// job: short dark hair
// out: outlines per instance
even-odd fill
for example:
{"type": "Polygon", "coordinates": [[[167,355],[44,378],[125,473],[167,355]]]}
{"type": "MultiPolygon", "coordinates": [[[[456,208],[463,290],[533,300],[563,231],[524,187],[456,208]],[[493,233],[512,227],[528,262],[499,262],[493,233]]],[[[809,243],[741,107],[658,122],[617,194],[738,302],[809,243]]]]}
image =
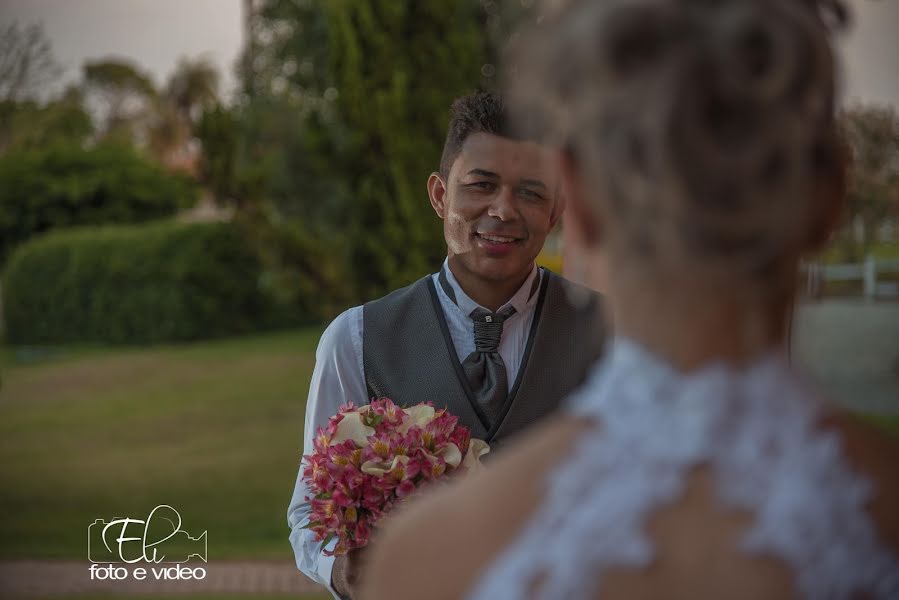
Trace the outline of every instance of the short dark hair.
{"type": "Polygon", "coordinates": [[[479,92],[458,98],[453,103],[450,110],[451,116],[446,139],[440,163],[440,173],[443,177],[447,176],[465,141],[469,135],[481,132],[510,138],[517,139],[512,130],[504,101],[500,95],[486,92],[479,92]]]}

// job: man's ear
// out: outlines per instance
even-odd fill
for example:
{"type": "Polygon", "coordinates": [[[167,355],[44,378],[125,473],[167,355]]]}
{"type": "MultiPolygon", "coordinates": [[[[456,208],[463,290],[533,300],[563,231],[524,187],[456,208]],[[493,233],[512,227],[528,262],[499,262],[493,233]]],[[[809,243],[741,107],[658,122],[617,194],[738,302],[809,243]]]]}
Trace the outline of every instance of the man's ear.
{"type": "Polygon", "coordinates": [[[555,203],[551,215],[551,222],[550,229],[554,228],[563,216],[567,202],[566,191],[565,186],[561,181],[558,186],[558,190],[556,192],[555,203]]]}
{"type": "Polygon", "coordinates": [[[447,184],[438,172],[432,172],[428,179],[427,185],[430,202],[437,215],[444,220],[446,213],[445,203],[447,188],[447,184]]]}
{"type": "Polygon", "coordinates": [[[560,170],[562,181],[562,195],[568,215],[566,219],[566,227],[572,227],[571,234],[579,244],[586,248],[598,246],[602,240],[602,230],[601,225],[597,218],[595,208],[591,206],[591,199],[586,192],[587,188],[574,158],[570,152],[564,151],[560,153],[560,170]]]}

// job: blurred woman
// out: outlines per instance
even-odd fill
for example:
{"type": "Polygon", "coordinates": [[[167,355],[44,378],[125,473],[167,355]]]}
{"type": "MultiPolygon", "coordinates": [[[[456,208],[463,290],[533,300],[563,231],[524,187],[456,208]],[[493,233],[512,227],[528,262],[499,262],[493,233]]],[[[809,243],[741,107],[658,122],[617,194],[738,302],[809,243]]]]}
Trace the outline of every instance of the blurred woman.
{"type": "Polygon", "coordinates": [[[844,165],[834,117],[834,57],[828,36],[844,15],[839,4],[809,0],[585,0],[569,2],[537,29],[519,34],[512,88],[522,127],[539,127],[559,145],[578,255],[587,262],[608,256],[607,302],[616,335],[609,353],[555,421],[527,434],[479,475],[409,506],[392,520],[373,543],[364,597],[374,599],[775,598],[899,598],[899,487],[896,480],[899,449],[893,439],[825,405],[791,369],[784,350],[787,318],[796,289],[798,257],[824,243],[836,223],[844,190],[844,165]]]}

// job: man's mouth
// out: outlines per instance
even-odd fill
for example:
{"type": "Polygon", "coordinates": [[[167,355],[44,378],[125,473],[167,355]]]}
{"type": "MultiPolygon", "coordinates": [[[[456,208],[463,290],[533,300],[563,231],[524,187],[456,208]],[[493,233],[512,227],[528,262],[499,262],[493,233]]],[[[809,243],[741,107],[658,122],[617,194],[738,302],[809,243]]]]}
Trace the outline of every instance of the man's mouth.
{"type": "Polygon", "coordinates": [[[509,244],[521,241],[521,238],[514,237],[495,234],[481,233],[474,234],[480,239],[492,244],[509,244]]]}

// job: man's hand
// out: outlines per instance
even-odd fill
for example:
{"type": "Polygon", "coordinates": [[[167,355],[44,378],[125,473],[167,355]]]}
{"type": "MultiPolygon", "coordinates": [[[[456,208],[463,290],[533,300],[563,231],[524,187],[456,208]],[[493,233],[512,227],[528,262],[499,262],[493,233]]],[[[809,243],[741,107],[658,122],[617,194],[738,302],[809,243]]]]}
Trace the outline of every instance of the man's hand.
{"type": "Polygon", "coordinates": [[[331,579],[332,587],[343,597],[352,600],[358,590],[359,578],[365,558],[365,547],[360,549],[350,550],[345,556],[337,556],[333,564],[331,579]]]}

